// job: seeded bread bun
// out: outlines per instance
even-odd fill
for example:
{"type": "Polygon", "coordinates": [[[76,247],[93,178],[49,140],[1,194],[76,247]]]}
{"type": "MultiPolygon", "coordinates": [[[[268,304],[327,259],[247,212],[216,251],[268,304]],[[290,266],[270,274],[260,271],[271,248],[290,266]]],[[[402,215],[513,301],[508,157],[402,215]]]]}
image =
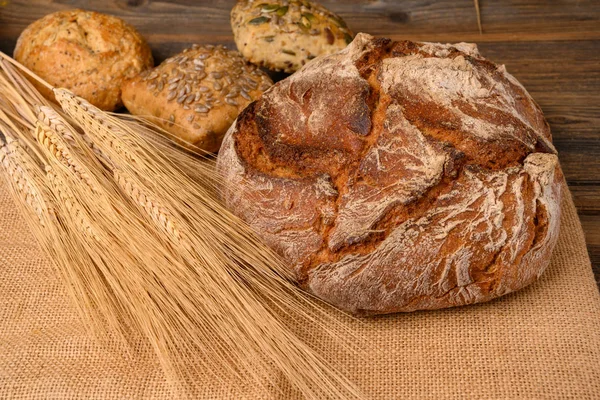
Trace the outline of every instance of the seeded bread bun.
{"type": "MultiPolygon", "coordinates": [[[[34,22],[23,31],[18,39],[14,53],[14,58],[52,85],[68,89],[101,109],[111,111],[121,107],[121,85],[124,80],[135,76],[144,70],[153,66],[153,61],[150,48],[138,32],[130,25],[116,17],[83,10],[69,10],[50,14],[34,22]]],[[[52,92],[32,79],[37,89],[48,99],[55,100],[52,92]]]]}
{"type": "Polygon", "coordinates": [[[318,4],[304,0],[271,0],[267,3],[262,0],[240,0],[231,11],[231,22],[235,40],[238,49],[246,59],[257,65],[278,71],[282,71],[290,73],[295,71],[312,59],[318,56],[333,53],[343,48],[352,41],[353,35],[341,18],[318,4]]]}
{"type": "Polygon", "coordinates": [[[251,225],[258,234],[288,261],[302,287],[337,307],[358,314],[375,314],[457,306],[490,300],[523,287],[536,280],[548,265],[559,231],[562,176],[548,126],[541,111],[524,88],[504,68],[484,59],[473,44],[448,45],[377,39],[360,33],[351,45],[337,54],[319,58],[277,85],[243,111],[224,139],[217,165],[225,180],[223,197],[228,207],[251,225]]]}
{"type": "Polygon", "coordinates": [[[272,85],[271,79],[257,67],[245,61],[238,51],[229,50],[222,46],[202,46],[194,45],[156,67],[127,82],[123,87],[123,100],[126,107],[132,114],[150,117],[182,143],[191,148],[200,148],[214,153],[219,149],[223,136],[240,111],[272,85]]]}

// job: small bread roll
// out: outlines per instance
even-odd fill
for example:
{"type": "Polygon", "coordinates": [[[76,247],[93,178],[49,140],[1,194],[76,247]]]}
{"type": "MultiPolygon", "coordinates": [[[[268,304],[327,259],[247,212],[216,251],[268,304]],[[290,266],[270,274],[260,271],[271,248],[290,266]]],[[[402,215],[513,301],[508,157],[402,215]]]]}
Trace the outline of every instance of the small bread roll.
{"type": "Polygon", "coordinates": [[[207,45],[203,46],[195,45],[181,53],[166,60],[158,66],[127,82],[123,87],[123,100],[126,107],[132,114],[148,117],[174,136],[180,143],[192,149],[201,149],[211,152],[218,151],[224,134],[240,112],[273,84],[268,75],[253,65],[245,61],[239,52],[220,46],[207,45]]]}
{"type": "MultiPolygon", "coordinates": [[[[140,34],[130,25],[116,17],[83,10],[69,10],[50,14],[34,22],[25,29],[18,39],[14,53],[14,58],[53,86],[66,88],[103,110],[112,111],[122,106],[120,87],[124,80],[135,76],[144,70],[153,66],[153,60],[150,48],[140,34]]],[[[48,99],[54,100],[54,96],[47,88],[32,80],[37,89],[48,99]]]]}
{"type": "Polygon", "coordinates": [[[273,70],[291,73],[297,70],[313,58],[321,55],[330,54],[342,49],[352,41],[353,35],[341,18],[320,5],[309,1],[272,0],[268,2],[251,0],[240,0],[231,11],[231,22],[235,40],[238,49],[246,59],[258,65],[273,70]]]}

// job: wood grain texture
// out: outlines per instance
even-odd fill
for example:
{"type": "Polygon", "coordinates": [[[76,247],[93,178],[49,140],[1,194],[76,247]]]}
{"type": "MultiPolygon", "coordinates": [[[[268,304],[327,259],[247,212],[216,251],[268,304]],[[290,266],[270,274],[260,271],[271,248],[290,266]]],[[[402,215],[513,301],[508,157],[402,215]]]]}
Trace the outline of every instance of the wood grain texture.
{"type": "MultiPolygon", "coordinates": [[[[355,32],[361,31],[397,39],[450,42],[465,41],[477,42],[482,54],[495,62],[506,64],[508,71],[520,80],[543,109],[550,124],[565,175],[570,186],[583,224],[596,277],[600,283],[600,0],[569,0],[553,1],[515,0],[500,1],[480,0],[483,34],[479,35],[473,1],[469,0],[349,0],[345,1],[322,1],[324,5],[341,15],[355,32]]],[[[149,41],[157,59],[161,60],[193,43],[221,43],[234,46],[229,23],[229,12],[235,0],[202,1],[186,0],[163,1],[133,0],[88,1],[84,0],[0,0],[0,50],[11,53],[19,33],[30,23],[50,12],[78,7],[117,15],[134,25],[149,41]]]]}
{"type": "MultiPolygon", "coordinates": [[[[346,1],[322,1],[324,5],[340,14],[355,31],[367,31],[372,34],[389,36],[394,39],[405,38],[416,40],[456,41],[460,40],[482,41],[528,41],[596,39],[600,38],[600,2],[592,0],[533,1],[529,0],[495,1],[480,1],[483,28],[485,35],[479,35],[475,10],[471,0],[411,0],[407,1],[387,0],[350,0],[346,1]]],[[[12,35],[17,35],[28,22],[55,10],[80,7],[118,15],[132,23],[153,42],[166,42],[175,39],[195,40],[230,37],[229,13],[234,1],[202,1],[186,0],[164,1],[130,0],[93,1],[79,0],[60,0],[52,2],[47,0],[4,0],[3,18],[7,23],[5,29],[12,35]]]]}

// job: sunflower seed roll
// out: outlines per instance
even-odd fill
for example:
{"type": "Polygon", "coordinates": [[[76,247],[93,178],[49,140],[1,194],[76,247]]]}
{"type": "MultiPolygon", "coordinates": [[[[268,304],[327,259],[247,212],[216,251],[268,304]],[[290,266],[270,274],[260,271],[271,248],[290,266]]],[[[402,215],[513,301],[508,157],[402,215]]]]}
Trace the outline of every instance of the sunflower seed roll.
{"type": "Polygon", "coordinates": [[[236,44],[243,56],[251,62],[269,69],[291,73],[297,70],[310,60],[321,55],[333,53],[343,48],[352,41],[353,35],[341,18],[317,3],[304,0],[271,0],[267,3],[263,0],[240,0],[231,11],[231,22],[236,44]]]}
{"type": "Polygon", "coordinates": [[[201,46],[196,45],[166,60],[156,68],[145,72],[125,83],[122,89],[124,104],[132,114],[149,117],[170,133],[182,144],[192,148],[197,147],[210,152],[218,151],[224,134],[240,112],[272,85],[271,78],[255,66],[245,61],[239,52],[220,46],[205,45],[201,46]]]}

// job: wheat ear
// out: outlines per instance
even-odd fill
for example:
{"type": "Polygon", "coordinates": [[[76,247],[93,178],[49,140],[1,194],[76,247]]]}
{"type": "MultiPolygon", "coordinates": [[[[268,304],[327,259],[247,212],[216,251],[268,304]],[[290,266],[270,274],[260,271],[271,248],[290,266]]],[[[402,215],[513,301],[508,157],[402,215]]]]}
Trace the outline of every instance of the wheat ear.
{"type": "MultiPolygon", "coordinates": [[[[163,203],[159,208],[165,216],[182,215],[189,231],[188,238],[201,237],[214,237],[216,245],[202,241],[196,241],[189,247],[199,250],[189,256],[190,260],[201,259],[206,254],[212,255],[212,264],[221,259],[223,264],[215,264],[214,271],[226,271],[230,275],[236,276],[240,282],[249,282],[265,295],[263,299],[288,312],[292,310],[306,318],[312,313],[307,304],[294,299],[295,288],[279,275],[275,274],[271,268],[282,263],[279,258],[258,241],[245,225],[225,209],[215,197],[213,192],[209,193],[201,188],[194,190],[196,183],[188,179],[170,162],[164,159],[154,150],[153,154],[144,153],[134,132],[127,131],[122,123],[114,118],[103,114],[92,106],[66,92],[58,90],[56,96],[66,112],[75,120],[86,127],[88,134],[94,143],[108,158],[123,182],[123,170],[127,170],[129,186],[125,193],[142,195],[144,200],[137,201],[163,229],[168,228],[159,219],[160,211],[155,211],[143,201],[153,198],[167,199],[168,207],[163,203]],[[236,237],[243,243],[252,243],[252,247],[262,251],[250,251],[242,246],[236,248],[236,237]],[[148,181],[144,176],[167,176],[157,185],[148,181]],[[187,194],[195,192],[196,196],[173,196],[182,186],[187,194]],[[192,212],[181,205],[194,204],[201,208],[192,212]],[[194,216],[203,209],[208,211],[200,212],[201,218],[194,216]],[[148,159],[153,161],[152,165],[145,164],[148,159]],[[168,187],[175,181],[177,186],[168,187]],[[253,270],[258,264],[260,271],[253,270]],[[137,185],[132,184],[132,180],[137,180],[137,185]],[[228,226],[224,226],[223,221],[227,221],[228,226]],[[233,254],[233,259],[226,260],[233,254]]],[[[298,387],[309,397],[318,397],[318,390],[328,389],[328,396],[335,396],[332,387],[336,387],[347,396],[355,394],[350,385],[308,347],[294,340],[292,335],[288,332],[288,341],[275,346],[266,339],[277,341],[277,336],[261,335],[263,348],[270,348],[272,360],[291,382],[298,387]],[[287,343],[295,343],[295,347],[284,348],[287,343]]],[[[212,170],[206,176],[214,176],[216,171],[212,170]]],[[[272,330],[278,321],[271,320],[272,330]]],[[[236,281],[229,280],[230,285],[237,285],[236,281]]],[[[184,225],[174,222],[171,227],[184,225]]],[[[286,337],[283,330],[279,337],[286,337]]],[[[260,306],[258,302],[254,305],[255,309],[260,306]]]]}
{"type": "MultiPolygon", "coordinates": [[[[65,212],[71,219],[71,225],[75,225],[86,238],[91,234],[91,217],[84,218],[84,209],[97,212],[100,204],[108,204],[103,198],[107,196],[108,181],[102,184],[103,191],[95,189],[98,185],[91,185],[89,177],[93,174],[87,170],[84,164],[85,157],[66,148],[76,146],[76,144],[66,142],[63,137],[69,128],[61,117],[49,110],[42,107],[38,118],[37,137],[45,156],[55,167],[55,171],[48,170],[49,185],[59,200],[65,212]],[[93,202],[88,202],[85,206],[77,204],[89,198],[90,193],[94,194],[93,202]],[[73,189],[79,190],[78,196],[70,193],[73,189]],[[63,178],[58,177],[57,172],[62,172],[63,178]]],[[[102,280],[109,283],[117,281],[114,274],[120,271],[126,272],[136,265],[142,265],[149,269],[144,275],[151,274],[158,269],[152,261],[143,261],[129,260],[130,267],[118,266],[115,260],[103,261],[110,254],[120,252],[121,261],[127,259],[123,253],[128,246],[123,243],[111,243],[108,237],[98,244],[104,246],[101,252],[92,247],[85,250],[89,253],[93,252],[98,255],[93,258],[102,265],[91,270],[79,269],[80,280],[91,282],[98,278],[93,271],[100,271],[102,280]],[[105,264],[111,264],[113,268],[101,267],[105,264]]],[[[215,339],[223,338],[226,333],[217,331],[218,326],[213,326],[210,330],[218,333],[212,334],[205,329],[201,335],[196,328],[195,334],[181,338],[196,343],[197,347],[204,347],[202,351],[206,356],[209,352],[214,359],[218,359],[215,354],[224,352],[220,345],[215,345],[215,339]],[[196,337],[205,338],[205,343],[198,343],[196,337]],[[212,347],[220,349],[211,351],[212,347]]],[[[128,226],[127,222],[137,221],[137,217],[126,218],[127,204],[120,204],[118,211],[102,206],[103,217],[115,221],[121,220],[120,226],[104,227],[99,232],[125,232],[128,226]]],[[[196,309],[201,310],[201,305],[206,306],[206,312],[217,308],[210,298],[203,298],[202,303],[194,305],[196,309]]],[[[157,326],[147,332],[154,343],[158,343],[161,338],[153,337],[152,331],[167,332],[169,327],[157,326]]],[[[157,288],[152,289],[147,287],[139,289],[138,293],[143,293],[147,291],[155,296],[168,297],[168,294],[160,294],[157,288]]],[[[157,351],[173,348],[172,339],[168,339],[157,346],[157,351]]],[[[136,314],[135,310],[140,311],[138,304],[130,302],[128,306],[132,314],[136,314]]],[[[188,267],[181,266],[177,267],[176,261],[171,261],[174,270],[184,270],[188,267]]],[[[164,219],[168,228],[170,222],[159,212],[156,219],[164,219]]],[[[108,203],[114,205],[119,204],[119,199],[112,197],[108,203]]],[[[96,284],[89,288],[90,293],[101,288],[96,284]]],[[[232,338],[229,343],[239,343],[239,338],[232,338]]],[[[174,370],[166,360],[166,369],[174,370]]],[[[97,224],[100,219],[98,214],[93,222],[97,224]]],[[[126,280],[128,276],[121,276],[118,280],[126,280]]],[[[70,131],[69,137],[79,136],[70,131]]],[[[132,291],[135,285],[132,283],[128,286],[132,291]]],[[[193,314],[194,310],[188,310],[185,314],[193,314]]],[[[214,369],[215,366],[208,362],[208,366],[214,369]]],[[[193,290],[185,295],[193,296],[193,290]]],[[[104,314],[110,314],[110,310],[104,310],[104,314]]],[[[162,354],[163,362],[168,354],[162,354]]],[[[160,322],[159,315],[153,319],[160,322]]],[[[158,254],[152,259],[161,259],[158,254]]],[[[140,253],[149,254],[146,249],[140,253]]],[[[236,353],[242,354],[241,347],[236,353]]],[[[71,232],[71,236],[76,236],[76,232],[71,232]]],[[[150,206],[146,200],[144,206],[150,206]]],[[[130,234],[126,236],[133,237],[137,235],[130,234]]],[[[143,321],[137,321],[141,327],[143,321]]],[[[152,205],[151,210],[158,209],[152,205]]],[[[196,297],[202,297],[199,292],[196,297]]],[[[153,249],[158,246],[152,244],[153,249]]],[[[160,313],[159,309],[153,313],[160,313]]],[[[95,239],[99,238],[97,233],[95,239]]],[[[147,308],[146,313],[150,312],[147,308]]]]}
{"type": "Polygon", "coordinates": [[[245,373],[261,386],[275,385],[265,373],[274,367],[308,398],[353,398],[358,396],[353,386],[292,332],[278,313],[289,312],[300,320],[322,326],[335,318],[327,319],[321,309],[287,280],[290,276],[289,269],[247,227],[224,208],[215,194],[216,173],[207,162],[196,163],[199,171],[193,179],[182,171],[193,167],[193,162],[178,162],[181,152],[155,153],[134,128],[88,105],[65,91],[55,91],[64,109],[79,126],[85,135],[65,134],[35,115],[35,91],[12,70],[0,65],[8,78],[4,84],[19,87],[9,95],[21,102],[15,110],[4,104],[15,104],[0,92],[0,108],[9,110],[0,119],[9,119],[24,140],[36,124],[49,129],[50,134],[36,132],[42,146],[32,142],[31,149],[49,165],[47,184],[56,201],[57,212],[66,228],[65,237],[57,236],[55,244],[64,250],[73,249],[83,257],[65,261],[73,279],[92,293],[87,297],[81,292],[79,302],[90,308],[99,308],[99,315],[116,315],[114,322],[129,321],[133,331],[143,333],[155,350],[169,375],[176,377],[200,364],[202,374],[213,373],[217,379],[231,372],[242,380],[245,373]],[[90,197],[90,180],[96,180],[99,193],[90,197]],[[192,244],[182,247],[176,240],[192,244]],[[93,260],[93,264],[84,264],[85,259],[93,260]],[[53,138],[52,131],[60,135],[53,138]]]}
{"type": "Polygon", "coordinates": [[[44,193],[44,186],[40,176],[39,168],[28,154],[24,151],[19,142],[11,138],[7,138],[6,143],[2,143],[0,150],[0,161],[9,179],[9,183],[20,200],[19,204],[24,204],[32,215],[34,215],[41,226],[46,228],[50,225],[48,220],[54,216],[54,210],[49,204],[47,194],[44,193]]]}
{"type": "Polygon", "coordinates": [[[52,158],[69,170],[80,180],[87,185],[91,193],[96,194],[100,192],[98,185],[84,167],[74,160],[73,156],[67,145],[65,138],[69,135],[67,128],[59,119],[57,114],[52,110],[48,108],[41,108],[39,113],[35,131],[35,136],[41,147],[45,150],[48,157],[52,158]]]}
{"type": "MultiPolygon", "coordinates": [[[[47,185],[45,173],[42,171],[39,160],[34,160],[18,141],[9,138],[0,151],[1,164],[4,168],[17,205],[21,205],[23,209],[23,215],[42,248],[55,263],[64,280],[69,283],[66,287],[73,298],[86,299],[88,306],[76,308],[86,320],[90,315],[90,306],[99,300],[92,301],[86,286],[81,284],[81,280],[77,277],[72,265],[91,263],[90,259],[80,259],[78,263],[73,263],[74,258],[79,258],[82,254],[72,247],[55,245],[57,238],[66,238],[67,234],[64,229],[65,224],[57,207],[58,203],[52,192],[47,185]]],[[[110,296],[102,300],[107,301],[110,296]]],[[[9,132],[4,128],[5,133],[9,132]]],[[[14,135],[14,132],[8,134],[14,135]]]]}
{"type": "MultiPolygon", "coordinates": [[[[82,176],[89,177],[90,173],[84,172],[84,168],[81,164],[82,158],[78,155],[70,152],[64,147],[68,144],[62,140],[61,136],[47,128],[38,133],[38,138],[50,160],[60,163],[75,181],[68,184],[63,182],[62,187],[70,188],[83,187],[88,183],[90,179],[82,179],[82,176]]],[[[186,346],[181,344],[185,341],[191,343],[199,349],[202,354],[209,355],[215,358],[216,353],[223,352],[222,346],[213,344],[215,338],[223,341],[228,335],[226,331],[235,331],[235,325],[226,325],[221,327],[212,325],[211,330],[214,334],[209,333],[203,328],[199,329],[193,322],[189,321],[187,330],[191,333],[178,339],[176,333],[157,347],[158,351],[177,347],[182,348],[186,346]],[[197,337],[203,338],[203,342],[198,342],[197,337]]],[[[158,227],[163,227],[165,232],[176,238],[181,237],[174,230],[173,219],[165,208],[160,206],[158,201],[142,194],[131,181],[116,171],[115,175],[117,183],[121,183],[129,198],[141,205],[143,210],[150,215],[158,227]]],[[[244,343],[239,336],[226,340],[227,351],[236,355],[240,359],[236,362],[241,365],[247,363],[241,355],[248,348],[240,345],[244,343]]],[[[193,309],[187,308],[186,315],[194,315],[197,319],[202,320],[201,316],[195,314],[195,310],[215,311],[220,307],[210,298],[203,298],[200,304],[194,302],[193,309]]],[[[196,288],[192,285],[186,292],[184,287],[180,286],[175,293],[185,294],[187,296],[198,296],[203,292],[193,289],[202,289],[206,292],[209,287],[218,287],[218,282],[208,281],[204,277],[205,286],[196,288]]],[[[52,128],[64,134],[66,127],[64,122],[59,115],[52,115],[52,123],[45,121],[52,128]]],[[[73,204],[75,196],[65,197],[63,193],[59,193],[68,213],[73,213],[73,204]]],[[[186,271],[189,267],[177,266],[176,261],[170,261],[174,271],[169,272],[169,280],[172,281],[175,277],[175,271],[186,271]]],[[[122,232],[127,228],[127,222],[135,221],[135,217],[123,220],[126,205],[122,205],[120,209],[122,222],[120,228],[122,232]]],[[[150,262],[133,262],[129,265],[142,265],[151,267],[148,273],[156,273],[159,269],[150,262]]],[[[203,281],[197,276],[190,275],[178,279],[182,282],[188,282],[203,281]]],[[[171,370],[176,369],[167,358],[168,354],[163,354],[166,369],[171,370]]],[[[123,244],[111,246],[113,253],[118,248],[122,253],[127,246],[123,244]]],[[[168,297],[168,294],[161,294],[155,288],[149,291],[155,296],[168,297]]],[[[227,313],[231,313],[231,309],[219,311],[221,318],[226,317],[227,313]]],[[[103,212],[105,217],[111,217],[111,210],[104,209],[103,212]]],[[[108,248],[103,252],[98,254],[100,258],[107,257],[101,255],[111,252],[108,248]]],[[[95,193],[99,195],[93,201],[98,202],[105,193],[95,193]]],[[[113,270],[120,271],[127,270],[123,267],[114,267],[113,270]]],[[[167,332],[167,327],[161,326],[158,331],[167,332]]],[[[77,209],[73,216],[78,217],[81,213],[77,209]]],[[[168,283],[163,279],[163,287],[168,288],[168,283]]],[[[140,308],[136,305],[131,303],[132,310],[140,308]]],[[[75,221],[81,225],[82,219],[77,217],[75,221]]],[[[95,205],[89,204],[86,208],[91,210],[95,205]]],[[[219,301],[222,305],[227,299],[220,298],[219,301]]],[[[173,303],[172,307],[177,308],[183,306],[173,303]]],[[[113,220],[118,220],[119,216],[114,213],[113,220]]],[[[153,337],[153,342],[158,342],[159,338],[153,337]]],[[[247,366],[246,372],[254,370],[247,366]]],[[[81,200],[85,197],[80,195],[76,196],[81,200]]],[[[167,253],[168,249],[163,249],[163,254],[167,253]]],[[[54,181],[57,176],[50,175],[54,181]]],[[[53,190],[57,190],[60,186],[55,186],[53,190]]],[[[209,367],[215,368],[209,361],[209,367]]],[[[49,112],[42,107],[41,111],[49,112]]],[[[260,365],[264,369],[267,365],[260,365]]],[[[44,120],[43,115],[39,122],[44,120]]],[[[104,184],[105,191],[108,185],[104,184]]],[[[111,201],[114,205],[116,199],[111,201]]],[[[103,231],[110,230],[106,227],[103,231]]],[[[146,313],[151,311],[146,308],[146,313]]],[[[154,243],[152,247],[158,247],[154,243]]]]}

